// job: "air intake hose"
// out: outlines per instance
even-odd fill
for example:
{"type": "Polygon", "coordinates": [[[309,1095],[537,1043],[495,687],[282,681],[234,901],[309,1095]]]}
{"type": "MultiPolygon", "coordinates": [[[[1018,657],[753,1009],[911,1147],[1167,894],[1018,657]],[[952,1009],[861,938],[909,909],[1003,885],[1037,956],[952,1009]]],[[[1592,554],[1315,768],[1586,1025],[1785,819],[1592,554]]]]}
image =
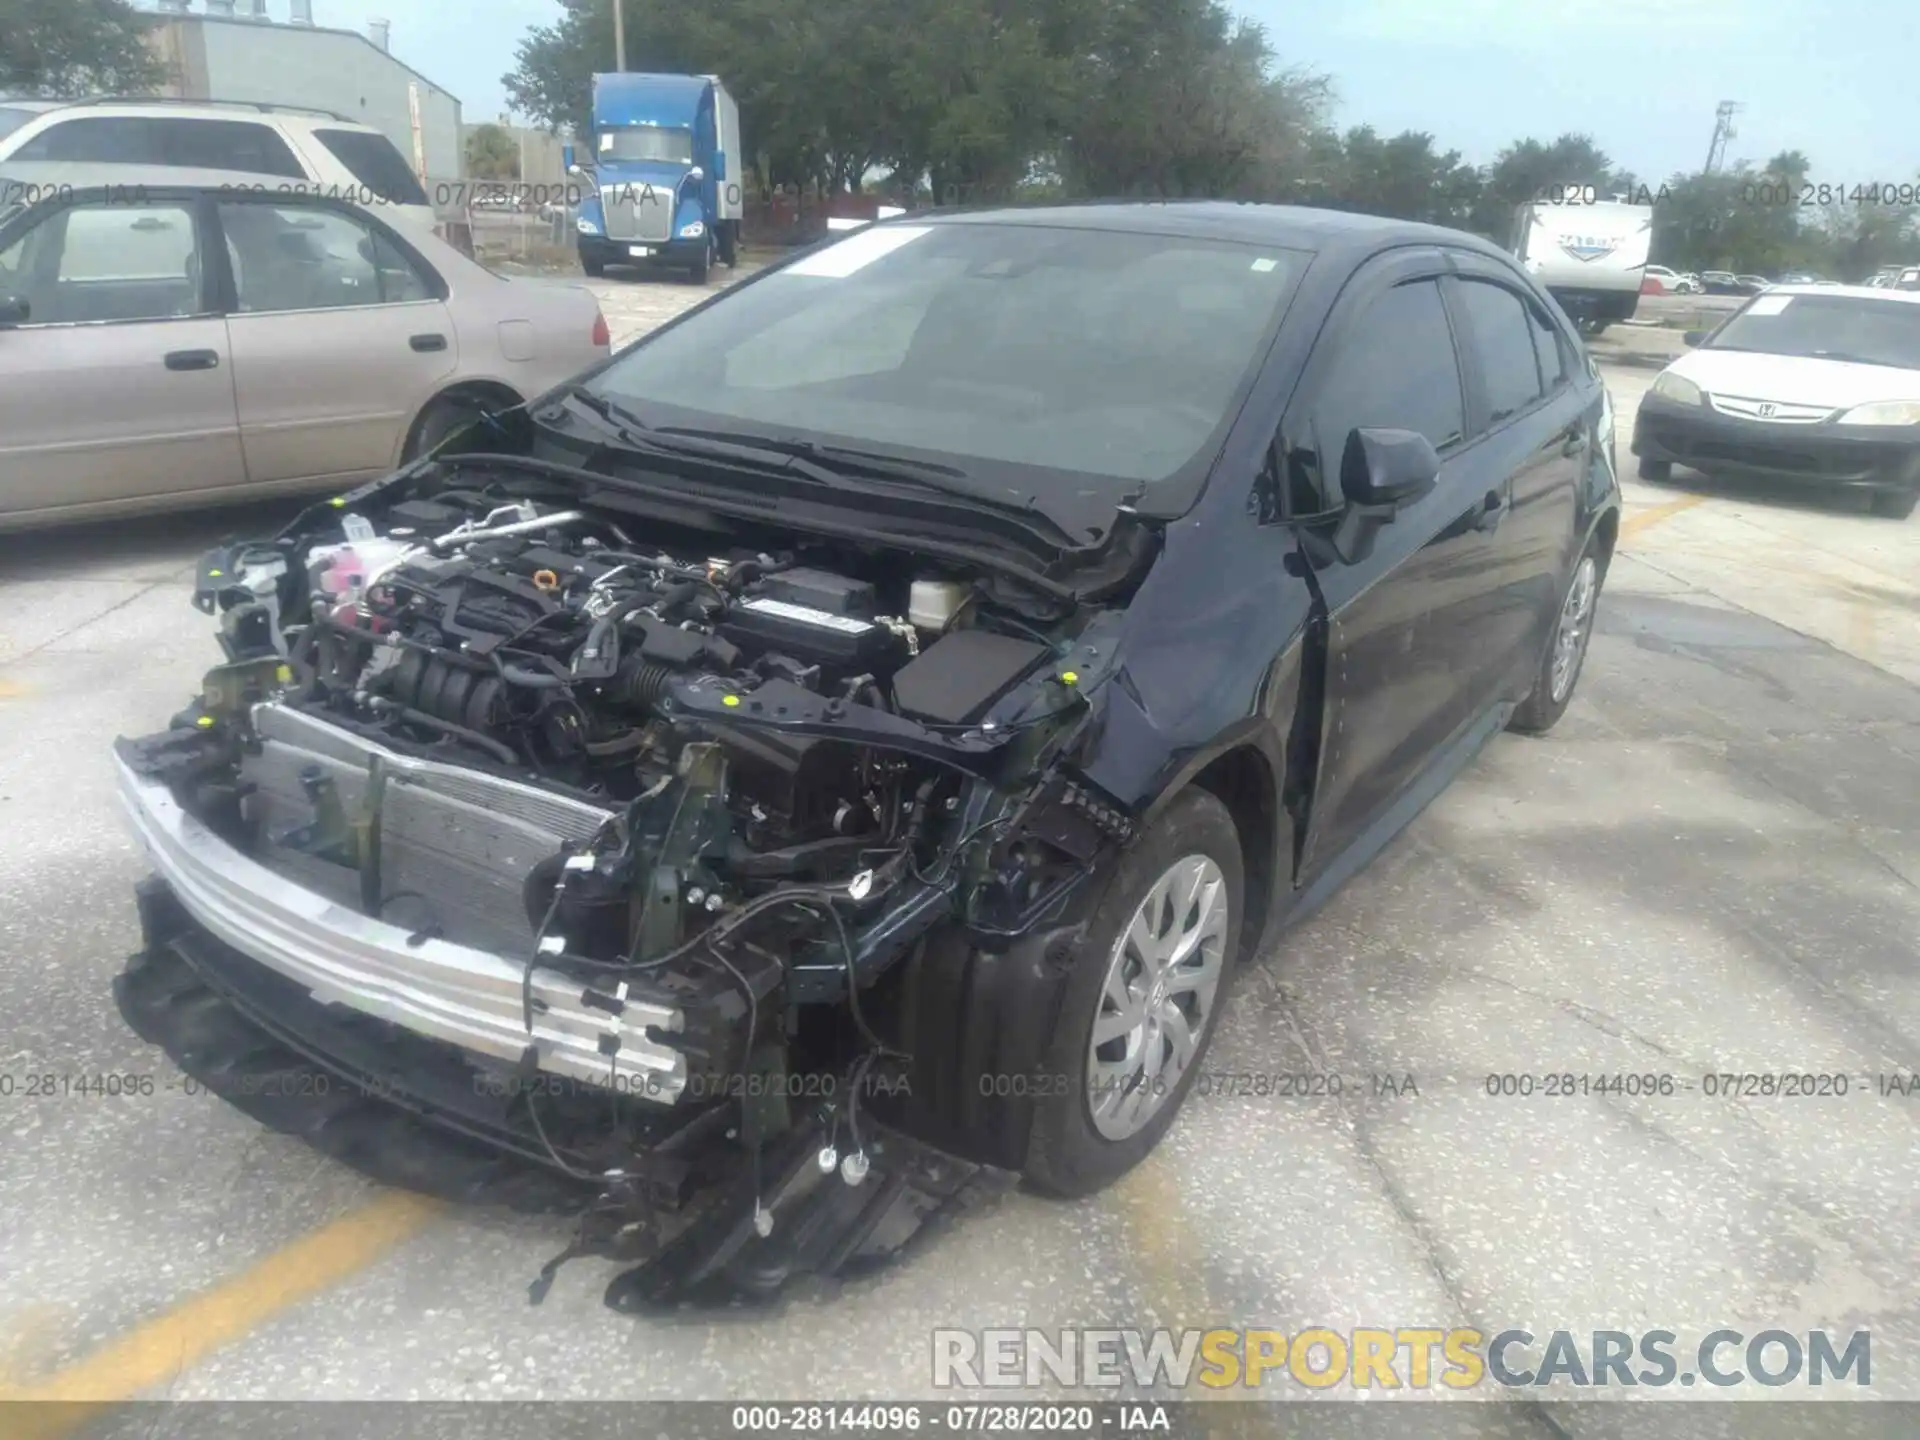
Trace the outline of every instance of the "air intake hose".
{"type": "Polygon", "coordinates": [[[609,696],[621,704],[650,711],[655,710],[666,697],[676,672],[669,666],[634,656],[623,661],[613,681],[606,689],[609,696]]]}

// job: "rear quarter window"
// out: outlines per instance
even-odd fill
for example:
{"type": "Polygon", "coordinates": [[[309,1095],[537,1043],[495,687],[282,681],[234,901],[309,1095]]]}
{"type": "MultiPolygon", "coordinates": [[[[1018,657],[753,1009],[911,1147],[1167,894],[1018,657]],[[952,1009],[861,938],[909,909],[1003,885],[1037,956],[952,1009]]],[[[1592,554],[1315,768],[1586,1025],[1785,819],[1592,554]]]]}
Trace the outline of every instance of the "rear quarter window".
{"type": "Polygon", "coordinates": [[[430,204],[427,194],[397,149],[386,136],[375,133],[330,129],[317,129],[312,133],[354,177],[383,203],[424,207],[430,204]]]}

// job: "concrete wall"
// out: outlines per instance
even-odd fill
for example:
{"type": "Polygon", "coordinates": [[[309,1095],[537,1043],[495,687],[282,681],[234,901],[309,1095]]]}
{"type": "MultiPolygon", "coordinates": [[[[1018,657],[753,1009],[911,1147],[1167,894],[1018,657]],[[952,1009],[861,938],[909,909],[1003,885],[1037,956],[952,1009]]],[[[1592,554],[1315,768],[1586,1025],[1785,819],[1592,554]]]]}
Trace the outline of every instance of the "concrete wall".
{"type": "Polygon", "coordinates": [[[357,32],[191,16],[162,20],[152,42],[176,70],[171,92],[185,98],[268,102],[324,108],[384,131],[411,165],[415,159],[408,86],[419,84],[426,173],[440,179],[464,175],[461,102],[410,69],[357,32]]]}

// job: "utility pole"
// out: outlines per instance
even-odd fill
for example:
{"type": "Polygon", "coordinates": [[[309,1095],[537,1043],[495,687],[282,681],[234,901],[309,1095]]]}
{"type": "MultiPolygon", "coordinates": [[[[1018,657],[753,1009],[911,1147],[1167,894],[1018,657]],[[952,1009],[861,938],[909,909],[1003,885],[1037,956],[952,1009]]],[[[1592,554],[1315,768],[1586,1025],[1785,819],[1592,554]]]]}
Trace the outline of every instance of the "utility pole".
{"type": "Polygon", "coordinates": [[[623,0],[612,0],[616,58],[616,70],[623,73],[626,69],[626,54],[623,7],[623,0]]]}
{"type": "Polygon", "coordinates": [[[1715,126],[1704,170],[1705,174],[1713,174],[1724,162],[1727,142],[1736,135],[1732,122],[1734,116],[1742,107],[1737,101],[1721,101],[1716,109],[1715,126]]]}

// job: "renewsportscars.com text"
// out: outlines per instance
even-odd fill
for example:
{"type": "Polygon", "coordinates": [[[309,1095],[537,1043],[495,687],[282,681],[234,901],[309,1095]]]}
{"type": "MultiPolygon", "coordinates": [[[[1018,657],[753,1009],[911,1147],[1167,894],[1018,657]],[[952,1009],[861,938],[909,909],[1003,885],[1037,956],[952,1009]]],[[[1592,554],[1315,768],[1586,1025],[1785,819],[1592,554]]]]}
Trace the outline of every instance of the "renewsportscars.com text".
{"type": "Polygon", "coordinates": [[[1509,1388],[1541,1389],[1843,1386],[1871,1387],[1870,1332],[1718,1329],[1689,1338],[1670,1330],[1573,1332],[1424,1327],[1334,1329],[1315,1327],[1292,1333],[1268,1329],[1151,1330],[1123,1329],[940,1329],[933,1332],[932,1384],[941,1389],[1036,1388],[1040,1386],[1241,1389],[1283,1384],[1322,1390],[1341,1385],[1358,1390],[1509,1388]]]}

